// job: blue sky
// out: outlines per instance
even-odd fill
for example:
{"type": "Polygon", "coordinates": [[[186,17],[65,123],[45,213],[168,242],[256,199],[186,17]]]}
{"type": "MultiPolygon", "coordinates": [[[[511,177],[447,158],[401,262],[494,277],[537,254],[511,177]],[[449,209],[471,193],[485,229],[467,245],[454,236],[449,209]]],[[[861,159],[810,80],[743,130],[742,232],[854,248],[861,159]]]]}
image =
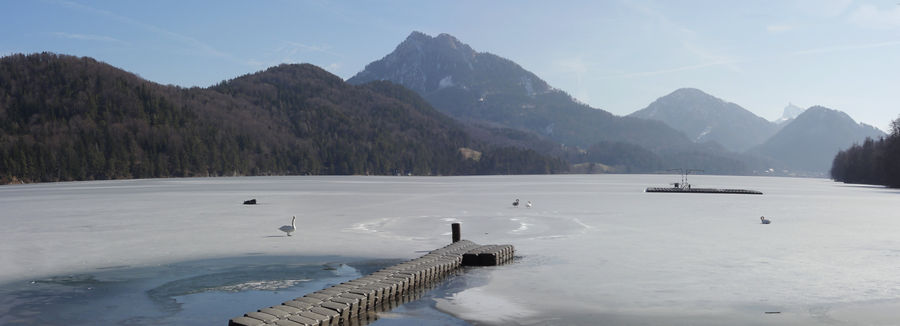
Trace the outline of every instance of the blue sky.
{"type": "Polygon", "coordinates": [[[623,116],[647,106],[652,101],[682,87],[694,87],[745,108],[769,120],[777,119],[789,101],[801,107],[820,105],[848,112],[854,119],[885,129],[900,113],[900,2],[867,0],[691,1],[423,1],[419,0],[341,1],[277,0],[269,1],[24,1],[0,0],[0,55],[47,51],[95,58],[159,83],[203,87],[282,63],[313,63],[345,79],[364,69],[365,65],[388,54],[414,30],[433,35],[447,32],[480,52],[490,52],[514,61],[560,89],[597,108],[623,116]]]}

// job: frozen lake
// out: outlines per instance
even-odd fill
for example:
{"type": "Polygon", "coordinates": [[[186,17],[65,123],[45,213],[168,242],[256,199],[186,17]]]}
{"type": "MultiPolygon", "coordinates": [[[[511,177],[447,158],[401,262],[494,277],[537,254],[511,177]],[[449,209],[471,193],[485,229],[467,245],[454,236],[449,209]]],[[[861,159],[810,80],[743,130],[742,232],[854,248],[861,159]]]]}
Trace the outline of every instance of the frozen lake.
{"type": "MultiPolygon", "coordinates": [[[[900,191],[876,187],[845,185],[821,179],[691,176],[690,181],[697,187],[743,188],[763,191],[765,195],[643,193],[645,186],[663,186],[680,178],[672,175],[561,175],[549,176],[419,177],[263,177],[131,180],[0,186],[0,325],[47,324],[47,318],[81,318],[106,314],[105,325],[195,324],[225,325],[230,317],[278,303],[446,245],[451,223],[462,222],[463,238],[482,244],[507,243],[515,245],[519,259],[512,265],[468,270],[425,299],[431,306],[465,320],[490,324],[689,324],[820,325],[894,324],[900,317],[900,191]],[[291,238],[276,229],[289,222],[296,214],[299,228],[291,238]],[[511,206],[515,198],[535,203],[532,208],[511,206]],[[774,221],[769,226],[758,223],[761,214],[774,221]],[[257,198],[259,205],[245,207],[243,200],[257,198]]],[[[405,307],[396,313],[425,314],[443,324],[460,323],[433,310],[405,307]]]]}

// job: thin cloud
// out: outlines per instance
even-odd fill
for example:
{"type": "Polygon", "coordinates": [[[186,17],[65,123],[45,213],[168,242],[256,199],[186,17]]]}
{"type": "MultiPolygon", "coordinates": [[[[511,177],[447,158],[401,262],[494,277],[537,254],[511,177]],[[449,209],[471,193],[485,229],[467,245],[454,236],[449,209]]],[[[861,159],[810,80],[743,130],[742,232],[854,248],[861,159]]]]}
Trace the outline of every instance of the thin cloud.
{"type": "MultiPolygon", "coordinates": [[[[339,59],[345,59],[345,55],[332,51],[330,46],[324,45],[310,45],[302,43],[282,40],[278,46],[271,50],[266,51],[262,58],[251,58],[243,63],[251,67],[274,66],[283,63],[308,62],[303,56],[311,52],[320,53],[339,59]]],[[[337,62],[329,64],[325,69],[331,71],[335,71],[343,67],[337,62]]]]}
{"type": "Polygon", "coordinates": [[[126,44],[126,42],[120,40],[109,36],[89,34],[68,33],[62,32],[57,32],[52,34],[55,36],[68,39],[90,41],[106,42],[126,44]]]}
{"type": "Polygon", "coordinates": [[[578,76],[582,76],[588,73],[590,69],[591,64],[579,56],[580,57],[575,57],[558,60],[554,61],[553,64],[557,71],[568,74],[572,73],[578,76]]]}
{"type": "Polygon", "coordinates": [[[283,45],[276,51],[279,52],[286,53],[290,55],[294,55],[303,52],[317,52],[322,53],[341,58],[345,57],[344,55],[334,52],[330,50],[330,46],[310,45],[305,44],[297,42],[289,41],[282,41],[283,45]]]}
{"type": "Polygon", "coordinates": [[[705,68],[715,66],[725,66],[734,71],[739,72],[742,70],[736,64],[742,61],[726,55],[722,55],[706,46],[702,42],[700,33],[677,22],[672,20],[661,11],[647,4],[628,2],[624,4],[636,12],[648,18],[652,21],[658,30],[665,35],[670,35],[671,38],[680,42],[685,52],[697,58],[696,60],[703,63],[660,70],[622,74],[618,77],[642,77],[687,71],[705,68]]]}
{"type": "Polygon", "coordinates": [[[794,0],[794,5],[800,12],[817,17],[831,18],[843,15],[850,7],[853,3],[853,0],[794,0]]]}
{"type": "Polygon", "coordinates": [[[693,30],[675,22],[670,19],[659,10],[656,9],[647,4],[632,2],[628,1],[621,4],[627,6],[636,12],[642,14],[648,18],[662,30],[664,31],[677,33],[684,37],[692,38],[697,36],[697,33],[693,30]]]}
{"type": "Polygon", "coordinates": [[[842,45],[810,49],[797,51],[789,53],[790,56],[800,56],[809,55],[826,54],[830,53],[852,51],[887,47],[900,46],[900,41],[888,41],[882,42],[846,45],[842,45]]]}
{"type": "Polygon", "coordinates": [[[198,50],[203,54],[229,59],[233,61],[238,61],[234,56],[220,51],[201,41],[188,36],[166,30],[157,26],[141,22],[106,10],[98,9],[72,1],[63,1],[55,2],[63,6],[69,8],[90,12],[97,15],[103,16],[156,33],[165,36],[169,39],[186,45],[191,48],[198,50]]]}
{"type": "Polygon", "coordinates": [[[724,65],[733,71],[737,72],[741,72],[741,68],[736,64],[741,61],[734,58],[718,54],[705,49],[692,42],[683,42],[682,46],[690,53],[700,58],[704,64],[700,64],[706,66],[724,65]]]}
{"type": "Polygon", "coordinates": [[[882,10],[872,5],[862,5],[852,12],[848,18],[850,22],[860,27],[876,29],[892,29],[900,27],[900,5],[894,5],[890,8],[882,10]]]}
{"type": "Polygon", "coordinates": [[[724,60],[720,61],[710,62],[704,63],[659,70],[621,74],[616,76],[608,76],[611,77],[620,77],[629,78],[646,77],[681,72],[689,71],[712,67],[719,66],[731,66],[740,62],[737,60],[724,60]]]}
{"type": "Polygon", "coordinates": [[[266,63],[263,62],[255,59],[250,59],[246,61],[246,65],[256,67],[260,67],[266,64],[266,63]]]}
{"type": "Polygon", "coordinates": [[[791,25],[783,24],[773,24],[775,25],[770,25],[766,26],[766,30],[771,33],[780,33],[789,31],[794,29],[795,27],[791,25]]]}
{"type": "Polygon", "coordinates": [[[575,84],[575,92],[574,97],[581,101],[586,102],[591,100],[590,93],[585,86],[584,79],[591,71],[594,64],[586,60],[581,56],[578,56],[555,61],[552,65],[554,70],[565,75],[574,76],[575,84]]]}

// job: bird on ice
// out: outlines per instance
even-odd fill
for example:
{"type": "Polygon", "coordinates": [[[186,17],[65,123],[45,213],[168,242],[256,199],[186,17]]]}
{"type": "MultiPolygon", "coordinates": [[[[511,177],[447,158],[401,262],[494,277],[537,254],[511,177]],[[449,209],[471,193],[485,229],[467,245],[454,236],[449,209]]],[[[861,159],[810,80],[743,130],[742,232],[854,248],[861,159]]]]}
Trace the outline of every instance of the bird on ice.
{"type": "Polygon", "coordinates": [[[526,204],[527,209],[528,208],[531,208],[532,206],[531,200],[530,202],[529,200],[526,204]]]}
{"type": "Polygon", "coordinates": [[[290,234],[296,230],[295,223],[296,216],[293,216],[292,219],[291,225],[284,225],[278,228],[280,230],[287,233],[288,237],[292,235],[290,234]]]}
{"type": "Polygon", "coordinates": [[[770,224],[771,222],[772,221],[768,219],[763,216],[760,216],[761,224],[770,224]]]}
{"type": "Polygon", "coordinates": [[[511,204],[515,207],[518,207],[519,203],[519,199],[515,199],[515,201],[511,204]]]}

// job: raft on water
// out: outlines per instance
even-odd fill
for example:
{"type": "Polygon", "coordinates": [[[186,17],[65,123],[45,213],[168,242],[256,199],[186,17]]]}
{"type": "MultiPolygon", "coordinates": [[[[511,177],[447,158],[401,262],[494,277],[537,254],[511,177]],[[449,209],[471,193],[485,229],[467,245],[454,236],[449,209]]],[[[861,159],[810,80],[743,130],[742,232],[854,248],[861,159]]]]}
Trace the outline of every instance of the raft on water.
{"type": "Polygon", "coordinates": [[[670,169],[681,172],[681,182],[672,183],[673,187],[649,187],[645,189],[645,192],[676,193],[704,193],[727,194],[745,194],[762,195],[763,193],[755,190],[739,189],[729,189],[707,188],[695,188],[687,181],[687,175],[693,172],[698,172],[703,170],[691,169],[670,169]]]}
{"type": "Polygon", "coordinates": [[[759,191],[754,190],[740,189],[728,189],[706,188],[677,187],[648,187],[645,192],[677,193],[707,193],[730,194],[747,194],[762,195],[763,193],[759,191]]]}

